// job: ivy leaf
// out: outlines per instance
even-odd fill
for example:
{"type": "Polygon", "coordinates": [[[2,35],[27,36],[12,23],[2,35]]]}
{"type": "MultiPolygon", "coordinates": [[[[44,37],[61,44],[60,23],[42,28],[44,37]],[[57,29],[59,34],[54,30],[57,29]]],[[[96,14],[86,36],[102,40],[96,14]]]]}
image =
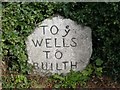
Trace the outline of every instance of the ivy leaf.
{"type": "Polygon", "coordinates": [[[100,66],[104,63],[103,62],[101,59],[97,59],[96,61],[96,65],[99,66],[100,66]]]}

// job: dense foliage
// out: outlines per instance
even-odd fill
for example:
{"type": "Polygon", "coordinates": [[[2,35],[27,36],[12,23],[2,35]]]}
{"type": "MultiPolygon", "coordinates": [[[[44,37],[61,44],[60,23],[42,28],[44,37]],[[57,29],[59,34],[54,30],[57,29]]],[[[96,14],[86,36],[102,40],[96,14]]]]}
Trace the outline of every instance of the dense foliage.
{"type": "MultiPolygon", "coordinates": [[[[27,80],[26,76],[31,67],[28,65],[27,60],[27,56],[25,42],[26,38],[34,29],[37,24],[38,23],[42,21],[46,18],[48,18],[56,14],[59,14],[65,17],[65,18],[69,18],[77,22],[77,23],[89,26],[92,30],[92,31],[93,53],[90,62],[93,66],[100,67],[99,69],[98,67],[98,72],[102,70],[100,69],[103,68],[104,75],[106,75],[110,76],[115,80],[120,80],[120,3],[69,3],[47,3],[36,2],[32,3],[2,3],[3,7],[2,14],[2,27],[3,31],[2,36],[2,47],[3,61],[5,61],[8,67],[7,69],[11,72],[14,71],[21,74],[22,78],[20,82],[26,82],[27,80]]],[[[17,87],[25,87],[23,86],[19,86],[19,83],[17,87]]],[[[28,87],[28,84],[26,84],[26,87],[28,87]]],[[[5,84],[3,86],[7,84],[5,82],[5,84]]]]}

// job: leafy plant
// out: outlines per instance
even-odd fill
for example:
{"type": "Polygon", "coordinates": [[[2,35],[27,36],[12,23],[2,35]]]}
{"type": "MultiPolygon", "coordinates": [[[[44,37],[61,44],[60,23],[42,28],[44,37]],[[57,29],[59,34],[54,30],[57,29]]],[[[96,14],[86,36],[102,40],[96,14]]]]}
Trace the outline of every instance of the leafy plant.
{"type": "MultiPolygon", "coordinates": [[[[50,3],[24,3],[20,2],[22,3],[1,3],[3,4],[2,17],[2,30],[3,28],[2,37],[2,50],[3,62],[4,60],[7,66],[8,66],[7,69],[8,70],[11,72],[16,72],[22,74],[23,76],[14,77],[15,79],[14,84],[11,82],[14,82],[10,80],[10,82],[5,83],[7,77],[5,78],[3,78],[3,83],[4,81],[3,87],[8,85],[9,86],[16,88],[17,87],[28,87],[27,82],[28,81],[27,78],[25,78],[28,73],[31,69],[31,64],[30,66],[27,62],[28,57],[27,59],[26,46],[25,41],[27,36],[33,31],[36,26],[37,23],[42,21],[44,19],[53,14],[53,10],[54,4],[53,5],[50,3]],[[24,86],[25,85],[27,86],[24,86]]],[[[12,77],[11,76],[13,74],[9,73],[10,74],[10,79],[14,78],[12,77]]]]}
{"type": "Polygon", "coordinates": [[[95,62],[96,67],[95,68],[95,72],[96,76],[100,76],[99,77],[103,74],[103,66],[102,68],[103,61],[102,60],[98,58],[95,62]]]}
{"type": "Polygon", "coordinates": [[[22,75],[15,75],[11,74],[10,76],[8,75],[6,76],[2,76],[3,81],[2,85],[3,89],[16,88],[29,88],[30,86],[30,82],[27,78],[26,76],[22,75]]]}
{"type": "Polygon", "coordinates": [[[50,77],[52,78],[48,79],[52,82],[54,81],[55,83],[54,87],[57,88],[76,88],[78,83],[79,85],[80,83],[81,87],[85,87],[86,83],[90,78],[91,74],[92,75],[94,68],[93,69],[92,65],[88,65],[88,67],[84,70],[82,72],[78,72],[72,71],[65,76],[56,74],[50,77]]]}
{"type": "MultiPolygon", "coordinates": [[[[27,36],[33,31],[37,24],[38,23],[49,17],[53,16],[55,14],[59,14],[65,17],[65,18],[69,18],[75,21],[80,24],[89,26],[92,30],[93,53],[90,62],[94,68],[95,74],[99,76],[103,71],[104,75],[105,75],[111,76],[114,80],[119,81],[120,79],[120,50],[119,46],[120,42],[120,12],[120,3],[82,3],[78,2],[62,3],[38,2],[30,3],[25,2],[13,3],[9,3],[11,2],[5,3],[3,1],[2,6],[2,38],[1,42],[2,52],[3,61],[5,61],[7,66],[8,66],[7,70],[12,71],[17,71],[17,72],[22,74],[23,75],[27,75],[30,70],[30,68],[27,62],[28,58],[27,57],[25,41],[27,36]]],[[[91,72],[91,70],[86,70],[88,71],[83,71],[80,75],[78,72],[69,74],[65,77],[55,77],[58,82],[61,78],[61,82],[59,82],[60,86],[63,84],[63,87],[68,87],[69,85],[68,84],[72,85],[72,87],[75,87],[76,82],[83,82],[87,80],[89,78],[87,78],[91,72]]],[[[12,87],[16,85],[11,82],[19,78],[21,82],[18,83],[25,83],[22,81],[28,81],[25,77],[21,79],[22,78],[18,77],[12,81],[12,76],[8,77],[11,79],[9,83],[5,77],[4,80],[3,78],[4,86],[8,86],[12,87]],[[8,83],[5,83],[5,81],[8,82],[8,83]]],[[[27,83],[26,86],[27,88],[27,83]]]]}

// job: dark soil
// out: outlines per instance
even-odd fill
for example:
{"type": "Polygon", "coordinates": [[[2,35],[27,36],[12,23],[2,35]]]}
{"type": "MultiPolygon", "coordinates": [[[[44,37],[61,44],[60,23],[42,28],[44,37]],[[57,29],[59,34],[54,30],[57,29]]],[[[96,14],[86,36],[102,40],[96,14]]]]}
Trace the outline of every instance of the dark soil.
{"type": "Polygon", "coordinates": [[[106,76],[100,77],[96,77],[94,76],[91,78],[92,79],[87,82],[87,87],[90,88],[120,88],[120,83],[115,82],[110,78],[106,76]]]}
{"type": "MultiPolygon", "coordinates": [[[[87,83],[85,88],[120,88],[120,83],[115,82],[110,78],[106,76],[101,77],[97,77],[93,76],[92,77],[87,83]]],[[[42,78],[44,77],[34,77],[33,79],[37,81],[37,86],[41,85],[40,86],[40,87],[45,88],[54,88],[54,84],[55,84],[53,80],[53,82],[49,82],[47,77],[42,78]]],[[[76,88],[80,88],[82,87],[78,85],[77,87],[76,85],[76,88]]],[[[36,87],[36,84],[35,86],[33,85],[32,87],[36,87]]]]}

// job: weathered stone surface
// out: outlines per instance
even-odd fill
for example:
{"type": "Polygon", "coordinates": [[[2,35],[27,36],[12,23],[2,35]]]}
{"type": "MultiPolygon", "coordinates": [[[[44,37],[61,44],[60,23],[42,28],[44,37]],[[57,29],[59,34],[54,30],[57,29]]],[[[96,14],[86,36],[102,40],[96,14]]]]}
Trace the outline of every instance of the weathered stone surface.
{"type": "Polygon", "coordinates": [[[92,43],[91,34],[91,30],[89,27],[78,25],[73,21],[69,19],[64,19],[64,18],[60,16],[57,16],[50,19],[46,19],[37,27],[36,28],[32,34],[28,36],[26,42],[28,57],[28,62],[34,65],[38,73],[39,72],[41,74],[45,74],[50,73],[54,74],[55,73],[61,74],[61,73],[65,74],[69,72],[71,69],[75,71],[80,71],[84,69],[87,65],[91,56],[92,52],[92,43]]]}

